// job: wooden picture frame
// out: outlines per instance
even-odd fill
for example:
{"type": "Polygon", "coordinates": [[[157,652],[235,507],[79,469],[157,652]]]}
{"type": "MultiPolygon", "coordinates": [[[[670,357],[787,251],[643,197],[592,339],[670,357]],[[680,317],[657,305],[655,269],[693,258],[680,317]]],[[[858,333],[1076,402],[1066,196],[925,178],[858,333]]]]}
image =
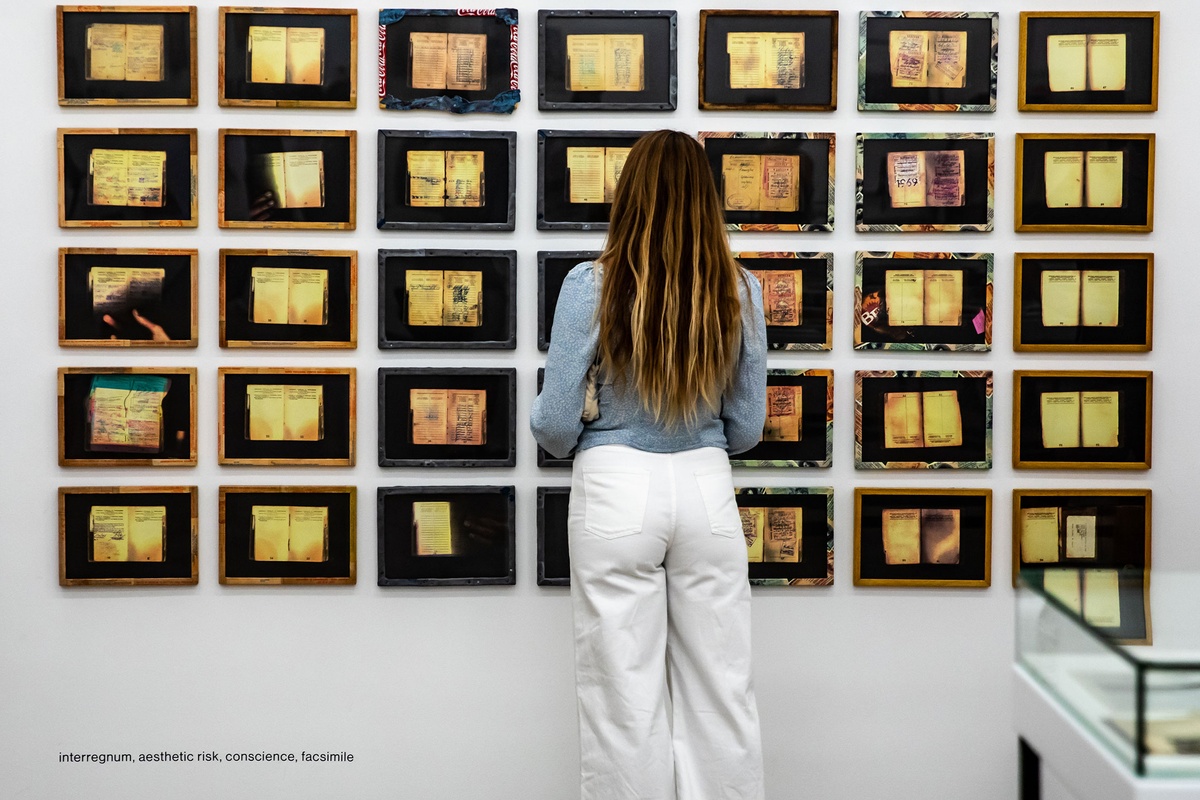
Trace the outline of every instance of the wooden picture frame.
{"type": "MultiPolygon", "coordinates": [[[[837,104],[837,66],[838,12],[807,10],[702,10],[700,14],[699,55],[699,109],[704,110],[757,110],[834,111],[837,104]],[[742,69],[732,82],[729,34],[762,32],[804,34],[798,55],[794,40],[783,44],[783,59],[791,63],[800,62],[800,75],[787,71],[773,75],[749,75],[742,69]]],[[[740,37],[733,46],[752,46],[756,43],[749,37],[740,37]]],[[[766,58],[760,56],[759,63],[771,63],[770,53],[766,58]]],[[[774,60],[781,61],[778,53],[774,60]]]]}
{"type": "Polygon", "coordinates": [[[355,486],[223,486],[219,486],[219,582],[224,585],[352,585],[356,583],[357,493],[355,486]]]}
{"type": "Polygon", "coordinates": [[[137,128],[59,128],[57,133],[58,161],[58,225],[63,228],[105,228],[198,227],[197,179],[197,129],[137,128]]]}
{"type": "Polygon", "coordinates": [[[379,10],[378,59],[378,96],[380,108],[395,110],[424,110],[447,111],[457,114],[477,112],[511,114],[519,101],[517,52],[518,32],[518,11],[514,8],[489,9],[383,9],[379,10]],[[452,64],[454,75],[446,68],[452,64]]]}
{"type": "Polygon", "coordinates": [[[218,225],[222,228],[275,230],[353,230],[356,225],[357,166],[356,157],[357,132],[353,130],[301,130],[219,129],[218,134],[219,179],[218,188],[218,225]],[[288,175],[295,175],[292,188],[287,186],[288,175]]]}
{"type": "Polygon", "coordinates": [[[223,249],[219,253],[220,263],[219,330],[221,347],[242,348],[283,348],[354,349],[357,345],[357,250],[305,250],[223,249]]]}
{"type": "Polygon", "coordinates": [[[1100,133],[1084,134],[1016,133],[1016,153],[1015,230],[1019,232],[1086,232],[1143,233],[1153,231],[1155,134],[1100,133]]]}
{"type": "Polygon", "coordinates": [[[196,56],[196,6],[61,6],[57,6],[57,55],[58,101],[60,106],[196,106],[198,102],[196,56]],[[131,69],[128,56],[131,38],[136,44],[137,57],[131,69]]]}
{"type": "Polygon", "coordinates": [[[377,228],[384,230],[515,230],[516,132],[509,131],[380,130],[378,136],[377,228]],[[468,178],[458,182],[465,188],[452,197],[446,195],[443,173],[453,155],[460,169],[467,170],[468,178]],[[434,170],[425,176],[409,172],[414,153],[428,154],[417,158],[418,168],[434,170]],[[429,196],[412,195],[414,187],[429,196]]]}
{"type": "Polygon", "coordinates": [[[308,368],[218,367],[218,463],[224,465],[354,467],[356,444],[356,368],[308,368]],[[319,387],[321,392],[314,392],[311,387],[319,387]]]}
{"type": "Polygon", "coordinates": [[[856,350],[945,351],[970,351],[985,352],[991,350],[993,281],[993,253],[859,251],[855,253],[854,346],[856,350]]]}
{"type": "Polygon", "coordinates": [[[673,10],[555,10],[539,9],[538,14],[538,108],[543,111],[574,110],[646,111],[674,111],[677,98],[677,12],[673,10]],[[610,76],[604,66],[608,57],[612,59],[615,74],[610,76]],[[572,70],[572,54],[585,65],[572,70]],[[568,41],[569,36],[585,36],[591,38],[568,41]],[[596,71],[586,67],[598,63],[601,68],[596,71]],[[623,71],[617,65],[627,65],[623,71]]]}
{"type": "Polygon", "coordinates": [[[571,486],[537,486],[537,586],[570,586],[570,559],[567,528],[568,520],[568,508],[571,486]]]}
{"type": "Polygon", "coordinates": [[[991,586],[992,490],[969,488],[909,488],[855,487],[855,529],[854,586],[983,588],[991,586]]]}
{"type": "Polygon", "coordinates": [[[1050,351],[1071,352],[1149,352],[1153,345],[1153,289],[1154,255],[1150,253],[1021,253],[1014,253],[1014,317],[1013,350],[1027,352],[1050,351]]]}
{"type": "Polygon", "coordinates": [[[767,416],[763,437],[753,448],[729,458],[732,466],[800,468],[828,468],[832,466],[834,373],[832,369],[767,369],[767,416]]]}
{"type": "Polygon", "coordinates": [[[538,350],[545,351],[549,349],[558,298],[567,274],[576,266],[585,262],[593,261],[600,255],[600,251],[538,251],[538,350]]]}
{"type": "Polygon", "coordinates": [[[831,586],[834,582],[834,487],[740,487],[735,489],[735,498],[741,518],[749,563],[749,581],[752,586],[831,586]]]}
{"type": "Polygon", "coordinates": [[[196,347],[198,343],[197,283],[198,250],[192,249],[106,248],[58,248],[59,296],[59,346],[67,347],[196,347]]]}
{"type": "Polygon", "coordinates": [[[860,133],[856,135],[856,230],[878,232],[992,231],[994,223],[994,133],[860,133]],[[937,154],[931,161],[929,152],[937,154]]]}
{"type": "Polygon", "coordinates": [[[1042,488],[1012,490],[1012,577],[1014,588],[1019,578],[1041,589],[1067,612],[1083,617],[1091,627],[1123,644],[1151,644],[1152,636],[1150,606],[1152,490],[1135,488],[1103,488],[1071,489],[1042,488]],[[1099,599],[1109,601],[1088,608],[1088,591],[1100,592],[1099,599]]]}
{"type": "Polygon", "coordinates": [[[995,112],[996,108],[998,34],[998,14],[994,12],[861,11],[859,17],[858,82],[858,111],[877,111],[995,112]]]}
{"type": "Polygon", "coordinates": [[[59,585],[64,587],[83,586],[141,586],[194,585],[198,584],[198,488],[194,486],[74,486],[58,488],[59,585]],[[134,517],[135,509],[147,509],[134,517]]]}
{"type": "Polygon", "coordinates": [[[381,486],[377,492],[378,586],[460,586],[515,585],[515,486],[381,486]],[[423,519],[429,522],[422,532],[423,519]]]}
{"type": "Polygon", "coordinates": [[[855,418],[855,469],[990,469],[992,465],[992,423],[993,377],[991,370],[934,370],[888,371],[856,371],[854,390],[855,418]]]}
{"type": "Polygon", "coordinates": [[[516,411],[515,368],[427,367],[385,367],[378,370],[379,411],[378,441],[379,465],[385,467],[423,466],[488,467],[515,467],[516,411]],[[426,409],[420,413],[414,406],[426,409]]]}
{"type": "Polygon", "coordinates": [[[1160,11],[1021,11],[1019,20],[1018,109],[1024,111],[1144,112],[1157,110],[1160,11]],[[1082,46],[1084,53],[1081,58],[1073,53],[1082,46]],[[1093,56],[1093,52],[1113,54],[1109,56],[1093,56]]]}
{"type": "Polygon", "coordinates": [[[764,133],[702,131],[697,136],[705,148],[724,210],[727,231],[833,231],[834,225],[835,133],[768,132],[764,133]],[[788,187],[780,192],[779,185],[788,187]]]}
{"type": "MultiPolygon", "coordinates": [[[[574,451],[565,458],[557,458],[544,449],[540,444],[536,444],[536,463],[539,468],[573,468],[574,451]]],[[[538,367],[536,374],[536,389],[535,396],[541,393],[544,382],[545,367],[538,367]]]]}
{"type": "Polygon", "coordinates": [[[733,257],[757,278],[763,288],[768,349],[790,351],[827,351],[832,349],[833,291],[833,271],[834,255],[830,252],[734,252],[733,257]],[[797,278],[800,285],[797,293],[797,278]]]}
{"type": "Polygon", "coordinates": [[[516,294],[517,250],[414,249],[416,250],[379,250],[378,343],[379,349],[516,349],[516,294]]]}
{"type": "Polygon", "coordinates": [[[1145,470],[1151,467],[1152,422],[1152,372],[1142,370],[1018,370],[1013,372],[1013,467],[1020,469],[1108,469],[1145,470]]]}
{"type": "Polygon", "coordinates": [[[538,129],[538,138],[536,226],[538,230],[565,230],[604,231],[608,229],[611,206],[617,183],[629,150],[646,131],[555,130],[538,129]],[[589,180],[576,179],[585,175],[589,180]]]}
{"type": "Polygon", "coordinates": [[[307,8],[220,7],[218,20],[218,105],[229,107],[302,108],[355,108],[357,104],[357,60],[358,16],[357,9],[307,8]],[[260,57],[255,56],[254,44],[259,44],[260,57]]]}
{"type": "Polygon", "coordinates": [[[197,442],[196,367],[59,367],[58,372],[58,464],[67,467],[168,466],[194,466],[197,462],[197,442]]]}

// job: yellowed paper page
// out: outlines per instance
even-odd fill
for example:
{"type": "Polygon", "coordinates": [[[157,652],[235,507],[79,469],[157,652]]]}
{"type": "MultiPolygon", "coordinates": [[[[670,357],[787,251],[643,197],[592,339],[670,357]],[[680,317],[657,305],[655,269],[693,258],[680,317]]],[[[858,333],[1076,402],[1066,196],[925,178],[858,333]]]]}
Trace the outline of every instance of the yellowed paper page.
{"type": "Polygon", "coordinates": [[[765,67],[765,88],[780,89],[799,89],[804,87],[805,63],[805,34],[801,32],[772,32],[766,38],[765,67]]]}
{"type": "Polygon", "coordinates": [[[86,68],[87,80],[122,81],[126,79],[126,24],[95,23],[88,26],[86,36],[86,68]]]}
{"type": "Polygon", "coordinates": [[[319,385],[285,385],[284,392],[283,427],[284,439],[291,441],[315,441],[323,438],[323,387],[319,385]]]}
{"type": "Polygon", "coordinates": [[[285,399],[284,386],[280,384],[250,384],[246,386],[247,410],[247,437],[253,441],[281,441],[285,439],[284,422],[284,407],[285,399]]]}
{"type": "Polygon", "coordinates": [[[758,210],[762,169],[760,156],[748,154],[722,154],[722,179],[725,211],[741,211],[758,210]]]}
{"type": "Polygon", "coordinates": [[[94,313],[101,314],[128,308],[132,277],[132,270],[127,268],[111,267],[90,267],[88,281],[92,297],[92,308],[94,313]]]}
{"type": "Polygon", "coordinates": [[[144,151],[96,149],[90,153],[89,166],[92,179],[91,204],[103,206],[158,207],[163,206],[163,196],[166,153],[161,151],[144,151]]]}
{"type": "Polygon", "coordinates": [[[767,386],[767,414],[762,441],[801,441],[802,386],[767,386]]]}
{"type": "Polygon", "coordinates": [[[767,509],[759,507],[739,507],[739,514],[747,547],[747,561],[753,563],[761,563],[764,559],[764,538],[766,523],[766,513],[767,509]]]}
{"type": "Polygon", "coordinates": [[[1040,399],[1042,442],[1044,448],[1072,448],[1080,446],[1080,392],[1043,392],[1040,399]]]}
{"type": "Polygon", "coordinates": [[[1080,614],[1082,610],[1082,598],[1079,572],[1075,569],[1048,569],[1043,572],[1043,587],[1046,593],[1056,599],[1076,614],[1080,614]]]}
{"type": "Polygon", "coordinates": [[[486,443],[486,392],[482,390],[452,390],[447,392],[447,410],[448,428],[446,432],[446,444],[457,445],[481,445],[486,443]]]}
{"type": "Polygon", "coordinates": [[[1074,327],[1080,324],[1080,303],[1081,291],[1080,270],[1046,270],[1041,273],[1040,287],[1041,297],[1041,319],[1043,327],[1074,327]]]}
{"type": "Polygon", "coordinates": [[[889,61],[891,73],[891,85],[895,88],[927,87],[929,70],[928,60],[930,31],[902,30],[891,30],[889,34],[889,61]]]}
{"type": "Polygon", "coordinates": [[[446,197],[445,206],[450,207],[482,207],[484,203],[483,183],[484,179],[484,151],[446,151],[446,197]]]}
{"type": "Polygon", "coordinates": [[[618,182],[631,148],[625,147],[606,147],[605,151],[604,170],[604,203],[610,203],[614,202],[616,189],[618,182]]]}
{"type": "Polygon", "coordinates": [[[134,381],[129,389],[102,386],[93,388],[90,397],[91,412],[89,446],[94,447],[123,446],[157,450],[161,447],[161,404],[166,392],[138,390],[134,381]]]}
{"type": "Polygon", "coordinates": [[[939,31],[931,32],[930,39],[931,54],[927,86],[935,88],[962,88],[965,84],[967,61],[967,31],[939,31]]]}
{"type": "Polygon", "coordinates": [[[930,326],[959,326],[962,322],[963,294],[963,272],[959,270],[924,270],[924,324],[930,326]]]}
{"type": "Polygon", "coordinates": [[[567,89],[574,92],[604,91],[607,85],[605,69],[606,57],[606,35],[573,35],[566,36],[567,74],[567,89]]]}
{"type": "Polygon", "coordinates": [[[284,191],[280,193],[277,201],[282,208],[324,207],[324,186],[323,151],[291,151],[283,154],[283,164],[285,175],[284,191]]]}
{"type": "Polygon", "coordinates": [[[285,84],[287,77],[287,28],[279,26],[250,26],[248,32],[247,51],[248,83],[285,84]]]}
{"type": "Polygon", "coordinates": [[[162,25],[152,24],[132,24],[126,26],[126,52],[124,81],[157,82],[164,80],[163,61],[163,47],[164,31],[162,25]]]}
{"type": "Polygon", "coordinates": [[[727,32],[726,50],[729,58],[729,80],[731,89],[748,89],[765,88],[766,77],[766,69],[764,61],[765,39],[771,34],[758,32],[727,32]]]}
{"type": "Polygon", "coordinates": [[[924,431],[924,446],[929,447],[953,447],[963,445],[963,436],[961,416],[957,390],[929,391],[921,393],[924,431]]]}
{"type": "Polygon", "coordinates": [[[445,178],[446,156],[445,151],[435,150],[410,150],[407,155],[407,168],[409,175],[409,205],[416,207],[442,207],[446,206],[445,195],[445,178]]]}
{"type": "Polygon", "coordinates": [[[923,433],[921,392],[896,392],[884,394],[884,448],[919,448],[925,446],[923,433]]]}
{"type": "Polygon", "coordinates": [[[411,432],[413,445],[437,445],[446,444],[448,392],[444,389],[415,389],[410,389],[410,406],[412,418],[411,432]]]}
{"type": "Polygon", "coordinates": [[[443,272],[439,270],[410,270],[405,273],[405,281],[407,301],[407,324],[411,326],[441,326],[443,322],[443,272]]]}
{"type": "Polygon", "coordinates": [[[1083,447],[1119,447],[1119,399],[1120,393],[1116,391],[1086,391],[1080,393],[1080,430],[1083,447]]]}
{"type": "Polygon", "coordinates": [[[1096,533],[1097,519],[1095,514],[1074,514],[1065,516],[1065,557],[1069,559],[1096,559],[1096,533]]]}
{"type": "Polygon", "coordinates": [[[129,539],[128,560],[132,562],[160,562],[164,560],[166,513],[166,506],[132,506],[128,508],[129,526],[129,539]]]}
{"type": "Polygon", "coordinates": [[[1089,151],[1086,155],[1086,184],[1087,206],[1091,208],[1119,208],[1123,203],[1123,151],[1089,151]]]}
{"type": "Polygon", "coordinates": [[[1126,86],[1126,33],[1111,33],[1109,34],[1092,34],[1087,37],[1088,81],[1088,89],[1092,91],[1123,91],[1126,86]]]}
{"type": "Polygon", "coordinates": [[[452,534],[450,522],[450,503],[442,501],[414,501],[413,506],[413,515],[415,554],[419,556],[452,555],[452,534]]]}
{"type": "Polygon", "coordinates": [[[482,325],[482,271],[446,270],[444,276],[444,291],[442,303],[443,312],[442,325],[454,327],[477,327],[482,325]]]}
{"type": "Polygon", "coordinates": [[[756,274],[762,286],[764,312],[768,326],[785,327],[794,327],[802,324],[803,312],[803,273],[799,270],[767,270],[756,274]]]}
{"type": "Polygon", "coordinates": [[[1083,153],[1079,151],[1051,151],[1044,154],[1044,174],[1047,208],[1076,208],[1083,206],[1083,153]]]}
{"type": "Polygon", "coordinates": [[[289,508],[289,532],[288,561],[323,562],[328,559],[327,533],[328,527],[328,508],[316,506],[297,506],[289,508]]]}
{"type": "Polygon", "coordinates": [[[913,564],[920,563],[921,535],[921,509],[884,509],[882,513],[882,534],[885,562],[890,565],[913,564]]]}
{"type": "Polygon", "coordinates": [[[1041,563],[1057,563],[1059,559],[1059,528],[1060,510],[1056,507],[1022,508],[1020,538],[1021,562],[1026,564],[1041,563]]]}
{"type": "Polygon", "coordinates": [[[1085,91],[1087,84],[1087,37],[1084,33],[1073,35],[1051,35],[1047,37],[1047,60],[1049,88],[1051,92],[1085,91]]]}
{"type": "Polygon", "coordinates": [[[802,512],[798,508],[766,508],[765,538],[763,560],[770,563],[797,563],[801,560],[802,544],[802,512]]]}
{"type": "Polygon", "coordinates": [[[568,201],[574,204],[596,204],[605,202],[604,183],[604,147],[567,147],[567,166],[569,178],[568,201]]]}
{"type": "Polygon", "coordinates": [[[892,208],[926,207],[926,167],[925,152],[889,152],[887,156],[888,184],[891,204],[892,208]]]}
{"type": "Polygon", "coordinates": [[[800,159],[798,155],[763,155],[761,161],[761,171],[758,210],[774,212],[795,212],[799,206],[799,197],[800,159]]]}
{"type": "Polygon", "coordinates": [[[321,85],[323,81],[323,73],[325,50],[325,29],[320,27],[292,27],[287,29],[286,41],[286,75],[287,83],[297,85],[321,85]]]}
{"type": "Polygon", "coordinates": [[[603,90],[617,92],[634,92],[644,90],[644,36],[640,34],[603,34],[605,64],[603,90]]]}
{"type": "Polygon", "coordinates": [[[1082,569],[1083,585],[1083,609],[1084,619],[1090,624],[1097,627],[1119,627],[1121,623],[1119,580],[1118,572],[1113,569],[1082,569]]]}
{"type": "Polygon", "coordinates": [[[288,322],[289,292],[289,272],[288,268],[252,267],[251,272],[252,295],[251,312],[251,321],[260,324],[284,324],[288,322]]]}
{"type": "Polygon", "coordinates": [[[960,528],[961,509],[922,509],[920,513],[922,562],[933,564],[960,564],[961,535],[960,528]]]}
{"type": "Polygon", "coordinates": [[[128,508],[124,506],[93,506],[89,512],[89,531],[92,539],[89,560],[95,562],[128,562],[129,556],[128,508]]]}
{"type": "Polygon", "coordinates": [[[447,38],[447,66],[446,87],[447,91],[480,91],[485,89],[487,57],[486,48],[487,38],[485,34],[448,33],[447,38]]]}
{"type": "Polygon", "coordinates": [[[448,55],[447,50],[447,32],[410,32],[411,67],[410,72],[412,89],[446,89],[448,55]]]}
{"type": "Polygon", "coordinates": [[[292,268],[288,270],[289,286],[289,294],[287,322],[291,324],[310,325],[325,325],[327,320],[328,271],[323,269],[312,269],[292,268]]]}
{"type": "Polygon", "coordinates": [[[892,327],[917,326],[925,324],[925,298],[924,271],[916,269],[885,270],[885,297],[888,325],[892,327]]]}
{"type": "Polygon", "coordinates": [[[925,152],[927,198],[926,205],[930,207],[958,207],[963,205],[965,196],[965,180],[963,168],[965,155],[963,150],[943,150],[925,152]]]}
{"type": "Polygon", "coordinates": [[[1119,314],[1121,291],[1120,272],[1116,270],[1083,270],[1081,275],[1082,289],[1081,308],[1082,324],[1087,327],[1115,327],[1120,323],[1119,314]]]}
{"type": "Polygon", "coordinates": [[[289,561],[289,531],[290,509],[286,506],[253,505],[251,509],[252,515],[252,561],[289,561]]]}

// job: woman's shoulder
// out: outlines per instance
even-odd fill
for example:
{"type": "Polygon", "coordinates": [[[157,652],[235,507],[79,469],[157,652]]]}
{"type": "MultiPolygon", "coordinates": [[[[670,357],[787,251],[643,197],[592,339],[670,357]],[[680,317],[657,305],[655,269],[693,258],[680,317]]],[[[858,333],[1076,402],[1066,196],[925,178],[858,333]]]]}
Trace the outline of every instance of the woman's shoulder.
{"type": "Polygon", "coordinates": [[[568,272],[568,278],[578,281],[590,283],[594,283],[602,273],[602,267],[599,262],[592,260],[579,263],[568,272]]]}

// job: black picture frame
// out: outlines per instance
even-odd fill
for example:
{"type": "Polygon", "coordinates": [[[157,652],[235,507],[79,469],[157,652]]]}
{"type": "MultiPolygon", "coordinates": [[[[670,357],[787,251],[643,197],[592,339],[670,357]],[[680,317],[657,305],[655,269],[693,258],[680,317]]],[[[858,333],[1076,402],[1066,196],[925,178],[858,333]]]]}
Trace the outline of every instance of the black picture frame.
{"type": "Polygon", "coordinates": [[[794,272],[799,270],[801,281],[799,324],[773,324],[771,310],[764,308],[767,319],[767,347],[772,350],[799,351],[827,351],[832,349],[833,287],[833,269],[834,255],[830,252],[734,252],[734,257],[745,269],[769,277],[773,271],[794,272]]]}
{"type": "Polygon", "coordinates": [[[801,399],[798,417],[798,439],[790,441],[759,441],[753,448],[730,457],[732,466],[747,467],[827,468],[832,467],[833,419],[833,396],[834,374],[832,369],[810,369],[802,370],[769,368],[767,372],[768,410],[771,404],[771,387],[797,386],[801,388],[801,399]]]}
{"type": "Polygon", "coordinates": [[[515,486],[448,486],[407,486],[379,487],[377,498],[378,586],[460,586],[515,585],[515,486]],[[449,519],[452,553],[441,555],[415,555],[413,508],[415,502],[445,502],[450,504],[449,519]]]}
{"type": "Polygon", "coordinates": [[[510,131],[384,130],[378,132],[378,166],[377,227],[382,230],[514,230],[516,202],[516,132],[510,131]],[[407,153],[414,150],[453,150],[469,148],[484,152],[483,207],[416,207],[406,204],[407,153]]]}
{"type": "Polygon", "coordinates": [[[593,261],[600,255],[600,251],[537,251],[538,269],[538,350],[545,351],[549,349],[552,334],[555,310],[561,289],[567,275],[574,267],[585,262],[593,261]]]}
{"type": "MultiPolygon", "coordinates": [[[[541,445],[536,444],[536,463],[539,468],[573,468],[574,452],[564,458],[557,458],[544,449],[541,445]]],[[[544,382],[544,367],[538,367],[536,375],[536,395],[540,395],[544,382]]]]}
{"type": "Polygon", "coordinates": [[[379,465],[385,467],[422,467],[445,466],[468,467],[511,467],[515,465],[516,414],[516,368],[424,367],[383,367],[378,370],[379,398],[379,426],[378,437],[379,465]],[[410,394],[411,389],[453,389],[482,390],[486,392],[485,433],[483,444],[416,444],[411,441],[412,413],[410,394]]]}
{"type": "Polygon", "coordinates": [[[571,486],[537,486],[537,586],[570,586],[570,560],[568,534],[568,510],[571,486]]]}
{"type": "Polygon", "coordinates": [[[762,543],[752,541],[753,532],[747,532],[747,518],[743,516],[743,532],[746,537],[749,581],[752,586],[831,586],[834,582],[834,487],[818,487],[739,487],[735,489],[735,500],[739,509],[756,508],[768,509],[787,508],[798,512],[802,530],[797,561],[768,561],[762,556],[762,543]]]}
{"type": "Polygon", "coordinates": [[[537,202],[536,224],[538,230],[567,230],[604,231],[608,229],[611,202],[587,203],[570,202],[571,182],[568,155],[569,148],[630,148],[646,131],[553,130],[538,129],[537,202]]]}
{"type": "Polygon", "coordinates": [[[677,12],[673,10],[555,10],[539,9],[538,15],[538,108],[543,111],[598,110],[629,111],[672,111],[676,109],[678,76],[677,55],[677,12]],[[566,37],[570,35],[639,35],[643,35],[643,89],[635,91],[572,91],[568,82],[569,57],[566,37]]]}

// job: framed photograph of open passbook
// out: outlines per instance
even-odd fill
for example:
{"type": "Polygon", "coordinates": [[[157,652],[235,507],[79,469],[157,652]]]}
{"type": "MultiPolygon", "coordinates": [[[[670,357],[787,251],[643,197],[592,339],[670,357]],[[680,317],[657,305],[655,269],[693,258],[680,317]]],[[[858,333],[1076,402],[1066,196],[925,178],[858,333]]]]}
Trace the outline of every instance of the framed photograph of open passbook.
{"type": "Polygon", "coordinates": [[[1015,230],[1027,232],[1149,232],[1153,230],[1154,162],[1155,138],[1154,133],[1132,134],[1039,134],[1017,133],[1016,140],[1015,230]]]}
{"type": "Polygon", "coordinates": [[[356,131],[220,129],[218,142],[219,172],[218,223],[223,228],[354,230],[356,222],[356,131]]]}
{"type": "Polygon", "coordinates": [[[188,367],[162,367],[144,368],[122,367],[59,367],[58,375],[59,466],[87,467],[138,466],[195,466],[197,458],[196,368],[188,367]]]}
{"type": "Polygon", "coordinates": [[[703,110],[776,110],[831,111],[836,108],[837,70],[838,12],[814,10],[706,10],[700,10],[699,61],[699,108],[703,110]]]}
{"type": "Polygon", "coordinates": [[[858,85],[858,111],[915,111],[994,112],[996,108],[998,17],[997,12],[915,11],[861,11],[859,19],[858,85]]]}
{"type": "Polygon", "coordinates": [[[458,114],[474,112],[511,113],[519,101],[517,54],[518,30],[518,11],[514,8],[488,9],[380,9],[379,14],[378,55],[378,90],[380,107],[388,109],[449,111],[458,114]]]}
{"type": "Polygon", "coordinates": [[[219,486],[220,583],[245,585],[352,584],[356,582],[356,488],[352,486],[219,486]]]}
{"type": "Polygon", "coordinates": [[[64,228],[155,227],[196,227],[198,223],[197,184],[197,129],[59,129],[58,133],[58,198],[59,226],[64,228]]]}
{"type": "Polygon", "coordinates": [[[992,490],[986,489],[856,487],[855,492],[854,585],[960,588],[987,587],[991,585],[991,530],[992,490]]]}
{"type": "Polygon", "coordinates": [[[1151,640],[1150,602],[1151,546],[1151,489],[1098,489],[1014,489],[1012,505],[1013,583],[1016,587],[1018,575],[1029,584],[1041,587],[1064,607],[1104,633],[1129,644],[1149,644],[1151,640]]]}
{"type": "Polygon", "coordinates": [[[512,368],[458,368],[398,367],[379,369],[379,465],[387,467],[421,466],[510,467],[515,465],[516,402],[515,397],[516,370],[512,368]]]}
{"type": "Polygon", "coordinates": [[[57,7],[58,87],[59,104],[65,106],[196,106],[198,101],[196,62],[196,6],[61,6],[57,7]]]}
{"type": "Polygon", "coordinates": [[[74,347],[117,347],[140,346],[169,347],[196,347],[198,343],[197,322],[197,250],[110,248],[59,248],[59,345],[74,347]]]}
{"type": "Polygon", "coordinates": [[[1152,401],[1152,371],[1031,371],[1017,370],[1013,377],[1013,467],[1030,469],[1108,469],[1145,470],[1151,467],[1152,401]]]}
{"type": "Polygon", "coordinates": [[[416,250],[379,250],[378,344],[380,348],[516,349],[516,280],[517,252],[513,250],[482,250],[416,249],[416,250]]]}
{"type": "Polygon", "coordinates": [[[766,324],[768,348],[774,350],[832,350],[833,282],[833,254],[828,252],[765,252],[734,252],[735,259],[758,280],[762,290],[763,307],[766,324]]]}
{"type": "Polygon", "coordinates": [[[586,131],[538,130],[538,186],[536,223],[539,230],[607,230],[611,206],[622,169],[631,147],[646,131],[586,131]]]}
{"type": "Polygon", "coordinates": [[[220,106],[294,108],[355,108],[357,85],[357,10],[351,9],[306,8],[220,7],[219,11],[218,100],[220,106]]]}
{"type": "Polygon", "coordinates": [[[480,131],[380,130],[378,136],[378,228],[386,230],[402,229],[495,230],[515,230],[515,153],[516,133],[512,131],[480,131]]]}
{"type": "Polygon", "coordinates": [[[831,133],[793,133],[699,132],[698,137],[704,146],[712,169],[725,214],[727,230],[732,231],[833,231],[834,195],[835,136],[831,133]]]}
{"type": "Polygon", "coordinates": [[[220,464],[271,466],[353,466],[355,462],[356,428],[356,370],[352,368],[287,368],[221,367],[218,371],[218,439],[220,464]]]}
{"type": "Polygon", "coordinates": [[[570,486],[537,486],[537,586],[570,586],[570,563],[568,529],[570,486]]]}
{"type": "Polygon", "coordinates": [[[457,486],[415,486],[379,487],[378,492],[378,586],[466,586],[515,584],[515,486],[457,486]]]}
{"type": "Polygon", "coordinates": [[[561,289],[567,275],[575,266],[585,262],[593,261],[600,255],[600,251],[539,251],[537,255],[538,263],[538,349],[544,351],[548,350],[551,339],[556,308],[561,289]]]}
{"type": "Polygon", "coordinates": [[[101,487],[60,487],[58,491],[59,515],[59,582],[61,586],[105,586],[194,585],[198,583],[198,517],[197,486],[105,486],[101,487]]]}
{"type": "Polygon", "coordinates": [[[1144,112],[1157,110],[1160,11],[1021,11],[1020,15],[1018,109],[1025,111],[1089,111],[1144,112]]]}
{"type": "MultiPolygon", "coordinates": [[[[538,467],[555,468],[572,468],[574,454],[573,452],[564,458],[558,458],[552,455],[539,444],[536,444],[536,462],[538,467]]],[[[540,395],[544,382],[544,367],[538,367],[536,375],[536,395],[540,395]]]]}
{"type": "Polygon", "coordinates": [[[220,347],[353,348],[357,345],[357,251],[221,249],[220,257],[220,347]]]}
{"type": "Polygon", "coordinates": [[[884,232],[992,231],[993,227],[994,203],[994,133],[857,133],[856,169],[856,230],[884,232]]]}
{"type": "Polygon", "coordinates": [[[992,465],[992,409],[993,379],[991,370],[961,371],[855,371],[855,469],[990,469],[992,465]]]}
{"type": "Polygon", "coordinates": [[[1015,253],[1014,351],[1145,352],[1152,349],[1153,306],[1153,253],[1015,253]]]}
{"type": "Polygon", "coordinates": [[[989,253],[870,252],[858,251],[855,256],[855,349],[872,349],[918,351],[987,351],[991,349],[993,281],[993,255],[989,253]]]}
{"type": "Polygon", "coordinates": [[[731,458],[730,462],[735,466],[758,467],[829,468],[832,464],[833,416],[833,371],[828,369],[767,369],[766,419],[760,440],[754,447],[731,458]]]}
{"type": "Polygon", "coordinates": [[[538,11],[538,110],[673,111],[676,107],[677,81],[677,12],[673,10],[543,10],[538,11]]]}
{"type": "Polygon", "coordinates": [[[744,487],[734,490],[747,550],[750,584],[757,586],[831,586],[834,581],[834,491],[832,487],[744,487]]]}

